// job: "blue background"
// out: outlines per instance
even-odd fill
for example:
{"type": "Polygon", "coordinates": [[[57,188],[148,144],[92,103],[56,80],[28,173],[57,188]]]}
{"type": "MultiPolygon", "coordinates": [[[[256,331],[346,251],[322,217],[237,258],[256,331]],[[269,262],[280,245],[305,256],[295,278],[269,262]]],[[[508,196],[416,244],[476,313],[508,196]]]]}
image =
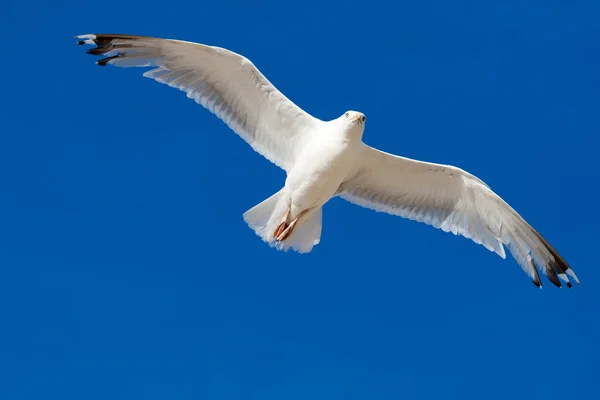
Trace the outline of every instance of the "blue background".
{"type": "Polygon", "coordinates": [[[376,399],[600,399],[600,275],[598,267],[598,155],[600,67],[600,4],[596,1],[343,1],[268,2],[142,1],[3,1],[0,5],[2,99],[0,133],[0,399],[376,399]],[[177,91],[140,77],[141,70],[100,69],[74,42],[73,35],[97,32],[129,33],[182,39],[226,47],[249,57],[282,92],[307,111],[322,119],[334,119],[350,108],[369,116],[364,141],[383,150],[415,158],[457,165],[484,179],[557,248],[583,280],[581,288],[556,290],[546,279],[543,291],[536,289],[512,258],[504,260],[469,241],[413,222],[369,211],[337,199],[325,206],[322,242],[308,255],[276,252],[260,241],[242,220],[241,214],[282,187],[285,174],[253,151],[215,117],[177,91]]]}

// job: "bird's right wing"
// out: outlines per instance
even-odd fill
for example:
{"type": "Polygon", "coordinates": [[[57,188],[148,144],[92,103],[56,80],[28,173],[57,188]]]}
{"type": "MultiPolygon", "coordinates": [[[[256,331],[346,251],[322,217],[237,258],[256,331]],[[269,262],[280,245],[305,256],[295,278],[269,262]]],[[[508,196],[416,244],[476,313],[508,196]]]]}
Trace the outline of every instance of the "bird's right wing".
{"type": "Polygon", "coordinates": [[[505,258],[504,245],[508,247],[512,255],[537,286],[542,287],[537,269],[544,273],[555,286],[561,286],[557,276],[564,280],[571,287],[567,274],[579,283],[573,271],[555,249],[512,208],[479,179],[459,168],[414,160],[383,152],[363,144],[355,169],[339,189],[339,195],[346,200],[365,207],[425,223],[448,232],[462,235],[505,258]]]}
{"type": "Polygon", "coordinates": [[[183,91],[191,98],[215,114],[247,142],[256,151],[288,172],[294,164],[296,157],[307,138],[322,122],[305,112],[288,99],[268,81],[264,75],[245,57],[225,49],[184,41],[115,34],[89,34],[76,37],[79,44],[97,45],[87,53],[106,57],[97,62],[101,67],[108,64],[121,67],[158,67],[144,73],[145,76],[183,91]]]}

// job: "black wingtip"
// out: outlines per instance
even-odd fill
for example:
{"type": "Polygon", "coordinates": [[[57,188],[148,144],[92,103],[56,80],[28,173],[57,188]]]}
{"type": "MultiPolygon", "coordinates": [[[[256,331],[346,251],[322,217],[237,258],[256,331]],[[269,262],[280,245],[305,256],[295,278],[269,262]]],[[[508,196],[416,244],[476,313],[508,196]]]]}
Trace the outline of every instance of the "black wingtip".
{"type": "Polygon", "coordinates": [[[76,42],[78,43],[76,44],[80,45],[84,45],[86,42],[82,40],[80,40],[76,42]]]}
{"type": "Polygon", "coordinates": [[[119,55],[115,55],[115,56],[108,57],[100,60],[98,61],[97,62],[98,65],[103,67],[107,65],[110,61],[119,57],[119,55]]]}
{"type": "Polygon", "coordinates": [[[108,52],[110,50],[103,48],[96,47],[86,51],[87,54],[94,55],[102,55],[108,52]]]}
{"type": "Polygon", "coordinates": [[[549,278],[550,282],[553,283],[556,287],[561,288],[562,288],[562,284],[558,280],[557,278],[556,280],[551,278],[550,276],[549,278]]]}
{"type": "Polygon", "coordinates": [[[566,282],[567,286],[569,289],[573,287],[574,286],[570,283],[572,282],[567,282],[567,284],[566,282]]]}
{"type": "Polygon", "coordinates": [[[534,280],[532,280],[532,283],[537,287],[541,289],[542,289],[542,285],[541,282],[534,280]]]}
{"type": "MultiPolygon", "coordinates": [[[[554,259],[550,261],[548,267],[551,271],[551,274],[546,273],[546,275],[556,286],[560,287],[560,281],[558,285],[554,282],[558,280],[555,273],[565,273],[570,276],[575,280],[578,285],[580,285],[579,279],[578,279],[573,271],[568,264],[552,246],[534,229],[530,227],[535,234],[538,238],[544,245],[552,255],[554,259]]],[[[568,286],[569,288],[573,285],[568,286]]]]}

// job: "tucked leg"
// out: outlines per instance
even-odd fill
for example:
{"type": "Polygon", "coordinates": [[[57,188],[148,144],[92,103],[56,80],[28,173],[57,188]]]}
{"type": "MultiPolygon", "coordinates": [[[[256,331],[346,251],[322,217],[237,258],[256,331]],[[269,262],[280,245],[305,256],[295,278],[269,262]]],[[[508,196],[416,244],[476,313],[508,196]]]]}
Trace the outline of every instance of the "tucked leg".
{"type": "Polygon", "coordinates": [[[288,226],[288,222],[287,222],[290,216],[291,210],[291,205],[290,205],[287,210],[287,211],[281,221],[277,226],[273,234],[273,235],[276,239],[288,226]]]}
{"type": "Polygon", "coordinates": [[[284,240],[290,236],[299,220],[308,210],[309,209],[302,211],[297,217],[278,234],[275,235],[276,241],[280,242],[284,240]]]}

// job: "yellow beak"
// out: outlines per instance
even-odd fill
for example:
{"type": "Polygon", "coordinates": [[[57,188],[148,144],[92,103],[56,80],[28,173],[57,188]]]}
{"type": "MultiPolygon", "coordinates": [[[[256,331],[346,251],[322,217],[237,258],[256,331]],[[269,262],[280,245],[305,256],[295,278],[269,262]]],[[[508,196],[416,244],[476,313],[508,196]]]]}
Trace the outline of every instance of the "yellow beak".
{"type": "Polygon", "coordinates": [[[361,115],[357,113],[352,120],[353,121],[359,121],[361,119],[361,115]]]}

